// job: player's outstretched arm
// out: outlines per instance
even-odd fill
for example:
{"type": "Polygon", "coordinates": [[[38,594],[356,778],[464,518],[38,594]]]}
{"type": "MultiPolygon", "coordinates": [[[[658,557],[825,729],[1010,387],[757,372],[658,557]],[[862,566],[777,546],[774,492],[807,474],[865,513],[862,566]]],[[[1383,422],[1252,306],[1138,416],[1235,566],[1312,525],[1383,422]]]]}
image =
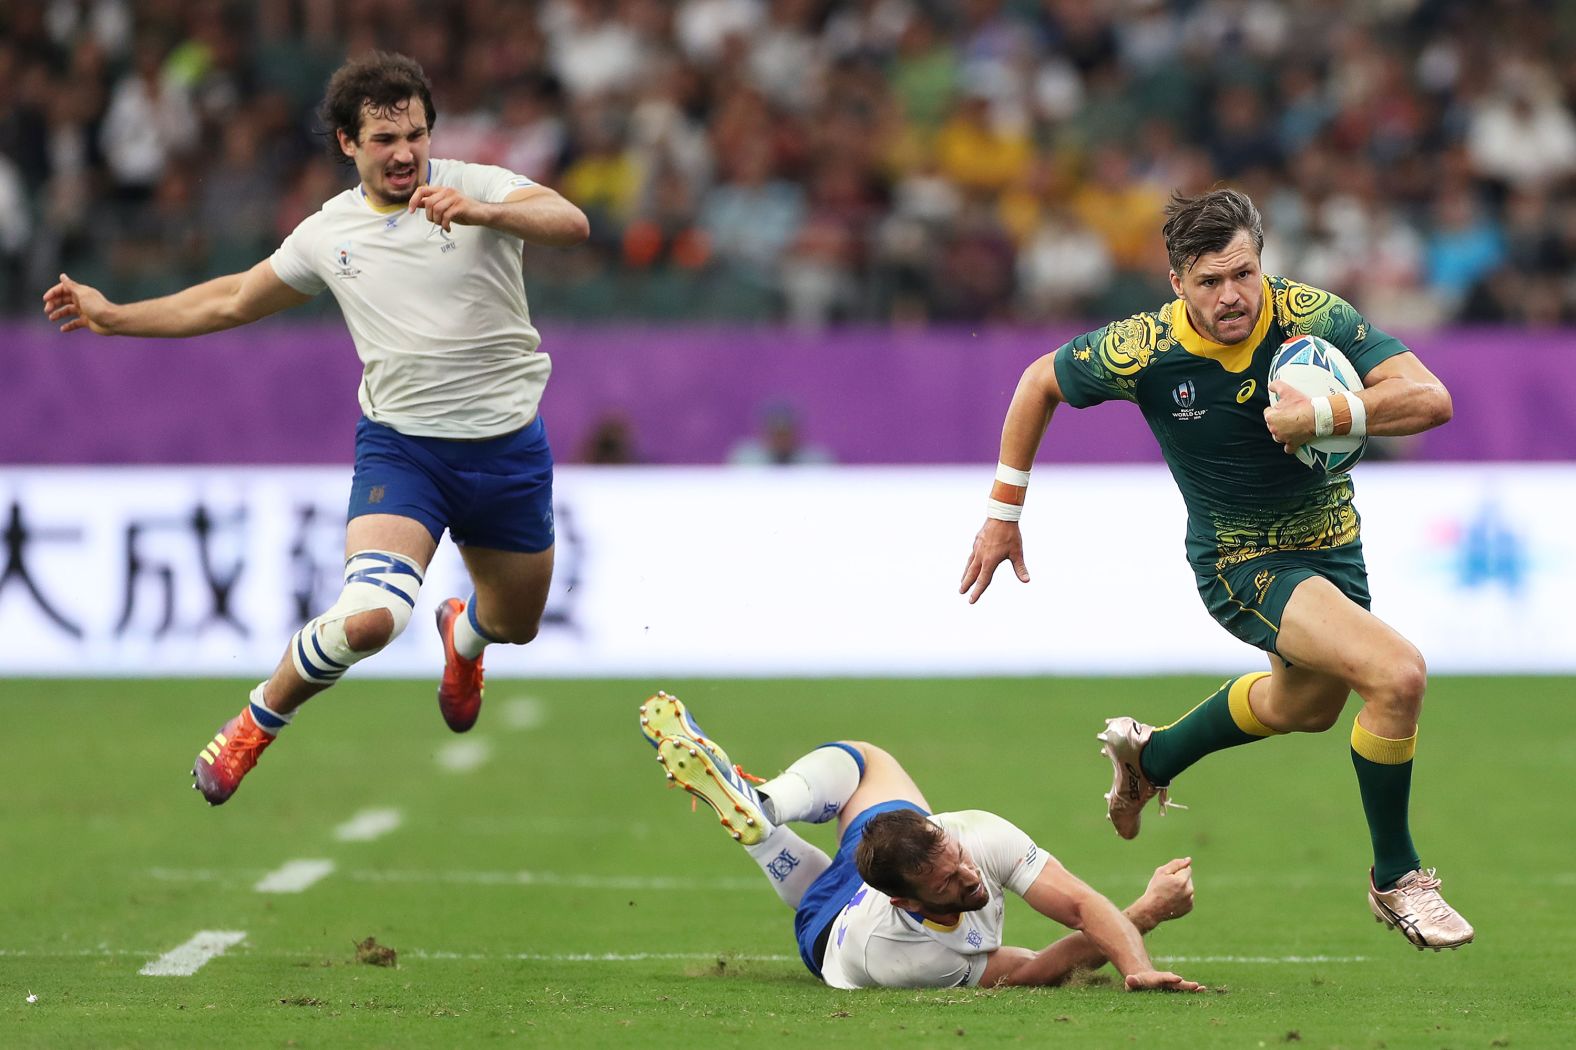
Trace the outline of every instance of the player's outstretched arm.
{"type": "Polygon", "coordinates": [[[244,325],[312,298],[282,282],[267,259],[246,272],[216,278],[164,297],[127,304],[112,303],[96,289],[73,280],[62,272],[58,283],[44,294],[44,310],[51,321],[59,322],[62,333],[86,328],[98,334],[149,337],[188,337],[244,325]]]}
{"type": "MultiPolygon", "coordinates": [[[[1203,987],[1170,972],[1154,970],[1142,948],[1141,936],[1164,922],[1190,912],[1193,900],[1190,858],[1177,858],[1157,868],[1143,895],[1119,915],[1137,939],[1142,969],[1122,970],[1128,990],[1163,990],[1196,991],[1203,987]]],[[[1037,953],[1021,948],[1003,948],[992,956],[982,980],[984,986],[999,984],[1034,986],[1059,984],[1076,970],[1097,968],[1113,957],[1098,941],[1087,923],[1082,931],[1063,938],[1037,953]]],[[[1058,866],[1039,904],[1029,901],[1041,912],[1070,925],[1060,914],[1082,895],[1091,894],[1109,907],[1109,903],[1058,866]],[[1082,890],[1073,889],[1064,899],[1063,894],[1075,882],[1082,890]]],[[[1126,931],[1118,932],[1117,942],[1126,940],[1126,931]]]]}
{"type": "Polygon", "coordinates": [[[523,187],[508,194],[501,202],[491,203],[468,197],[455,188],[429,185],[420,186],[413,194],[408,205],[408,211],[424,210],[429,221],[448,231],[453,224],[486,226],[520,238],[530,243],[550,247],[568,247],[581,243],[589,236],[589,222],[581,210],[550,188],[538,185],[523,187]]]}
{"type": "Polygon", "coordinates": [[[976,536],[960,583],[959,594],[967,593],[971,605],[987,590],[996,569],[1004,561],[1010,561],[1019,580],[1029,582],[1018,521],[1027,487],[1027,476],[1056,406],[1063,400],[1055,373],[1053,352],[1036,360],[1023,372],[1004,420],[997,480],[993,486],[987,519],[976,536]],[[1017,485],[1003,477],[1016,474],[1017,485]]]}

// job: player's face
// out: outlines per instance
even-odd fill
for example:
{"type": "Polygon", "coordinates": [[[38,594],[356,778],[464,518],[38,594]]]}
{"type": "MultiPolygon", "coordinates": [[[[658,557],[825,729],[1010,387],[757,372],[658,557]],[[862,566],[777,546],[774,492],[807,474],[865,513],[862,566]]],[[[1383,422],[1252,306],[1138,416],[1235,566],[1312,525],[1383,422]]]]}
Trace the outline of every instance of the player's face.
{"type": "Polygon", "coordinates": [[[342,150],[354,160],[367,195],[374,204],[387,205],[406,203],[426,176],[430,151],[430,138],[424,105],[419,97],[412,97],[402,110],[377,113],[364,108],[359,140],[352,142],[341,132],[339,137],[342,150]]]}
{"type": "Polygon", "coordinates": [[[979,910],[988,903],[989,894],[979,869],[959,842],[949,837],[936,861],[924,875],[914,880],[915,902],[922,906],[918,909],[929,915],[946,915],[979,910]]]}
{"type": "Polygon", "coordinates": [[[1247,231],[1241,231],[1222,251],[1202,254],[1189,268],[1183,277],[1172,271],[1170,277],[1174,292],[1185,300],[1190,320],[1198,331],[1217,343],[1229,345],[1239,343],[1249,337],[1257,323],[1263,300],[1263,286],[1260,258],[1247,231]]]}

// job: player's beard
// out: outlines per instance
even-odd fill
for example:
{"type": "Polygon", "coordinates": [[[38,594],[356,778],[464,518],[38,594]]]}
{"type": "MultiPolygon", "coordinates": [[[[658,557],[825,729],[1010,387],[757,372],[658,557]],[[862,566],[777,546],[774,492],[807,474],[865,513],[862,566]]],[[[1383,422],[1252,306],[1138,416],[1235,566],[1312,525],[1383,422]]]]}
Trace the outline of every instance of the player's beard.
{"type": "Polygon", "coordinates": [[[1224,345],[1231,345],[1242,341],[1250,336],[1257,319],[1258,309],[1250,304],[1244,303],[1239,309],[1238,315],[1229,321],[1217,315],[1212,325],[1208,326],[1205,333],[1214,342],[1224,345]],[[1228,324],[1234,327],[1233,332],[1225,329],[1228,324]]]}
{"type": "Polygon", "coordinates": [[[389,203],[407,203],[420,183],[416,166],[412,165],[409,169],[409,182],[402,186],[395,185],[393,172],[387,169],[383,173],[381,196],[389,203]]]}

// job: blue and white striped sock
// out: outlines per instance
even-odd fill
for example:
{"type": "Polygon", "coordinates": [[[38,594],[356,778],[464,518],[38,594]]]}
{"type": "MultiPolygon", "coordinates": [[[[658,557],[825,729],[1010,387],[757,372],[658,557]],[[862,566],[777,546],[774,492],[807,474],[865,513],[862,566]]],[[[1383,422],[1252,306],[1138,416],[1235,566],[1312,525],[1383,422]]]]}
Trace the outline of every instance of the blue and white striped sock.
{"type": "Polygon", "coordinates": [[[264,692],[266,681],[255,687],[250,693],[250,709],[253,719],[264,732],[271,736],[276,735],[278,731],[291,722],[293,715],[281,714],[268,707],[264,699],[264,692]]]}
{"type": "Polygon", "coordinates": [[[474,660],[479,657],[486,646],[501,641],[485,633],[480,625],[476,615],[477,595],[473,592],[466,602],[465,615],[455,622],[453,632],[455,649],[458,654],[468,660],[474,660]]]}

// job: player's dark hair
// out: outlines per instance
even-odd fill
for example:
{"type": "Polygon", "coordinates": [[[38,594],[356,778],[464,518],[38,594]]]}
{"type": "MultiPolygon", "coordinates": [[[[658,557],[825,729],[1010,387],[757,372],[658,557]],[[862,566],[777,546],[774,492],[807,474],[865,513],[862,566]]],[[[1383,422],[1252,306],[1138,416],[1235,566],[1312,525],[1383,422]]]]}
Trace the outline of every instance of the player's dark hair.
{"type": "Polygon", "coordinates": [[[1174,191],[1165,208],[1166,221],[1163,234],[1171,268],[1181,277],[1203,254],[1223,250],[1241,232],[1248,232],[1256,252],[1262,252],[1264,238],[1262,217],[1252,200],[1241,191],[1227,188],[1212,190],[1191,198],[1174,191]]]}
{"type": "Polygon", "coordinates": [[[428,130],[436,123],[437,114],[432,98],[431,85],[421,66],[413,59],[398,53],[375,51],[343,64],[331,77],[318,115],[326,131],[330,153],[341,163],[354,163],[340,148],[337,132],[343,131],[352,141],[358,142],[364,115],[368,113],[381,118],[401,114],[409,107],[411,98],[419,98],[425,111],[428,130]]]}
{"type": "Polygon", "coordinates": [[[910,808],[878,814],[867,823],[855,856],[856,867],[862,879],[881,893],[896,897],[913,897],[914,878],[922,876],[933,866],[945,845],[944,832],[923,814],[910,808]]]}

